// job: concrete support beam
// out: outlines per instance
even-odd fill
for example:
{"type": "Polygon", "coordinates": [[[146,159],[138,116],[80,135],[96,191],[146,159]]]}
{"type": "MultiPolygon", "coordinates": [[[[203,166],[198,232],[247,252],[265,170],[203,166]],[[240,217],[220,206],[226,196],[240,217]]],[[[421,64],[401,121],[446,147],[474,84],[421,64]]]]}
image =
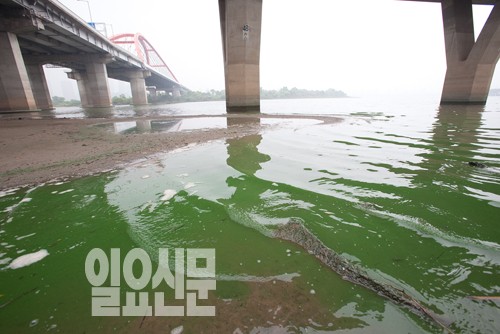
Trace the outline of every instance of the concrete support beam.
{"type": "Polygon", "coordinates": [[[226,98],[226,108],[228,112],[253,111],[260,112],[260,53],[261,31],[262,9],[262,0],[219,0],[220,19],[224,59],[226,98]]]}
{"type": "Polygon", "coordinates": [[[91,62],[86,64],[86,83],[88,95],[88,99],[92,107],[112,107],[112,101],[108,82],[108,78],[106,64],[102,62],[91,62]]]}
{"type": "Polygon", "coordinates": [[[54,109],[52,101],[48,87],[43,65],[39,64],[27,64],[26,66],[32,89],[33,94],[36,102],[37,108],[43,110],[50,110],[54,109]]]}
{"type": "Polygon", "coordinates": [[[500,5],[495,5],[476,42],[474,38],[472,0],[442,0],[442,7],[447,63],[447,70],[441,100],[442,104],[458,103],[471,104],[485,104],[488,96],[495,68],[500,55],[500,5]]]}
{"type": "Polygon", "coordinates": [[[36,110],[37,108],[26,67],[22,56],[17,37],[15,34],[7,32],[0,32],[0,110],[36,110]]]}

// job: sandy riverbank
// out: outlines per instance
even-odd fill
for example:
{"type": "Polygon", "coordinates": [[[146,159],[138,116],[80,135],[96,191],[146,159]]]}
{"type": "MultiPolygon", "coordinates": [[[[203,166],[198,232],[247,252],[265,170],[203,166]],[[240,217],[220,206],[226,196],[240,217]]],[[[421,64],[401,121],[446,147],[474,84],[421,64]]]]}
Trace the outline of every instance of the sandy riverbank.
{"type": "MultiPolygon", "coordinates": [[[[5,117],[0,122],[0,189],[36,184],[59,178],[77,177],[87,175],[114,168],[124,163],[147,156],[154,153],[167,151],[191,144],[241,136],[260,131],[259,118],[314,118],[326,123],[339,122],[339,118],[306,116],[232,115],[227,117],[231,125],[226,128],[218,128],[176,132],[129,134],[116,134],[96,125],[98,124],[138,120],[137,118],[115,119],[31,119],[17,116],[15,117],[5,117]]],[[[155,117],[154,120],[171,120],[180,119],[179,117],[155,117]]]]}

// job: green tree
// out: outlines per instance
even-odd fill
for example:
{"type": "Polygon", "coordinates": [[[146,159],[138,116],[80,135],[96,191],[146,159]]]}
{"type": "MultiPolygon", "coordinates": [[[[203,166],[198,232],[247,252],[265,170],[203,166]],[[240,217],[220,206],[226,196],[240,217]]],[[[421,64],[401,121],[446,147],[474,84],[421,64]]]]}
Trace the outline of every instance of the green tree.
{"type": "Polygon", "coordinates": [[[115,105],[125,105],[132,104],[132,98],[130,97],[128,97],[123,94],[122,94],[118,96],[114,96],[112,99],[112,103],[115,105]]]}
{"type": "Polygon", "coordinates": [[[52,98],[52,102],[55,107],[63,107],[76,106],[80,106],[81,104],[82,103],[78,100],[74,100],[74,99],[67,101],[64,97],[54,96],[52,98]]]}

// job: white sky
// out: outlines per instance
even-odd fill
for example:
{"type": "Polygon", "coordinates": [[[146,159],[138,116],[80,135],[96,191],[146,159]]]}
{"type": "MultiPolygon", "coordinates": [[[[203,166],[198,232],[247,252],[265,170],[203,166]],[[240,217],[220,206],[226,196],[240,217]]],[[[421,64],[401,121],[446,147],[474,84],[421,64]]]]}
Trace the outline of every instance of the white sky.
{"type": "MultiPolygon", "coordinates": [[[[267,89],[276,89],[283,86],[313,89],[339,88],[352,96],[401,93],[440,93],[446,68],[442,22],[440,4],[385,0],[264,0],[263,13],[261,57],[261,86],[267,89]]],[[[194,90],[224,89],[224,79],[218,5],[218,0],[89,0],[94,22],[106,22],[115,34],[140,32],[147,38],[160,54],[182,84],[194,90]]],[[[75,0],[58,0],[85,20],[90,19],[87,3],[75,0]]],[[[474,6],[476,36],[491,10],[491,6],[474,6]]],[[[500,87],[500,75],[496,75],[491,87],[500,87]]]]}

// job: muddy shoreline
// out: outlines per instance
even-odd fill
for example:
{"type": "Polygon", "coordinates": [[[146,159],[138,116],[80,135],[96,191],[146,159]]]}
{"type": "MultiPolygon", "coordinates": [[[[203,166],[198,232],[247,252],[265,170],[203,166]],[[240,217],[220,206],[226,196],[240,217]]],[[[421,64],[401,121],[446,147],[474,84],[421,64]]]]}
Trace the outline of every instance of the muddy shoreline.
{"type": "Polygon", "coordinates": [[[324,123],[335,123],[342,120],[334,117],[291,115],[262,115],[250,114],[205,116],[137,117],[109,119],[33,119],[25,115],[17,113],[15,114],[3,114],[0,123],[0,153],[2,157],[0,161],[0,190],[16,187],[33,185],[57,179],[73,178],[89,175],[116,168],[126,163],[155,153],[164,152],[189,145],[253,134],[263,130],[264,126],[259,126],[259,118],[276,118],[287,119],[292,118],[320,120],[324,123]],[[96,125],[109,123],[142,120],[177,120],[194,117],[226,117],[228,124],[228,128],[203,129],[199,130],[161,133],[116,134],[96,125]]]}

